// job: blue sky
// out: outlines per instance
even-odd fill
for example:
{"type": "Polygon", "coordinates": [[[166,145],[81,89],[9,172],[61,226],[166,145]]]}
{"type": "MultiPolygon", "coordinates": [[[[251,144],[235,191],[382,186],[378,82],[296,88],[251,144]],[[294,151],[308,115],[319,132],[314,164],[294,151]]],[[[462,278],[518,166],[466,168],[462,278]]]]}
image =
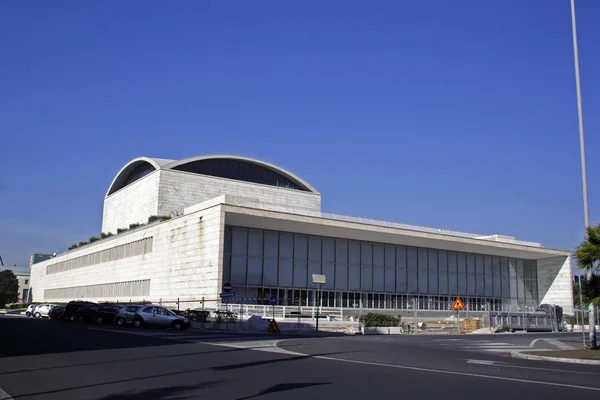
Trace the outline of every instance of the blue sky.
{"type": "MultiPolygon", "coordinates": [[[[540,242],[546,247],[572,249],[584,236],[569,0],[446,1],[204,1],[2,2],[0,6],[0,75],[0,252],[6,265],[27,265],[30,252],[61,252],[70,245],[100,232],[103,197],[116,172],[130,159],[141,156],[177,159],[201,154],[228,153],[259,158],[288,168],[322,191],[323,210],[441,228],[487,234],[500,233],[540,242]]],[[[599,203],[600,89],[600,1],[578,0],[577,5],[591,219],[594,224],[600,221],[599,203]]]]}

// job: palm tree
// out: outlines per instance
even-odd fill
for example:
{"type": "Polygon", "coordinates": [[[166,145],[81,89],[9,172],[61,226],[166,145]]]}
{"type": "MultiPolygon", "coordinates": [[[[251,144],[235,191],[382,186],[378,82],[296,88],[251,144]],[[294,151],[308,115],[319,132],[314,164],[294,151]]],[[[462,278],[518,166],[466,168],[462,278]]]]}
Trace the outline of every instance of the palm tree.
{"type": "Polygon", "coordinates": [[[577,248],[575,252],[575,257],[578,263],[578,267],[588,273],[587,279],[582,279],[582,294],[585,298],[586,302],[592,302],[596,305],[600,305],[600,275],[598,275],[600,262],[600,223],[595,226],[586,228],[587,237],[577,248]]]}

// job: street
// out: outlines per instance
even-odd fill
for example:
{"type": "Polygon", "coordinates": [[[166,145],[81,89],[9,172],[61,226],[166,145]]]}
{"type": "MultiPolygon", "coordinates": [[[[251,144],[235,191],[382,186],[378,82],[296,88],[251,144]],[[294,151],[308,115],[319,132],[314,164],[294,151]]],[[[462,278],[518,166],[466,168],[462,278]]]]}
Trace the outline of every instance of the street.
{"type": "Polygon", "coordinates": [[[351,336],[295,337],[279,335],[204,331],[192,329],[182,333],[164,330],[124,328],[4,316],[0,316],[0,399],[186,399],[209,398],[234,399],[306,399],[367,398],[375,396],[389,396],[409,398],[491,399],[526,398],[560,399],[579,394],[600,395],[600,366],[531,361],[511,358],[509,350],[530,348],[555,349],[576,344],[577,334],[452,335],[384,336],[351,336]]]}

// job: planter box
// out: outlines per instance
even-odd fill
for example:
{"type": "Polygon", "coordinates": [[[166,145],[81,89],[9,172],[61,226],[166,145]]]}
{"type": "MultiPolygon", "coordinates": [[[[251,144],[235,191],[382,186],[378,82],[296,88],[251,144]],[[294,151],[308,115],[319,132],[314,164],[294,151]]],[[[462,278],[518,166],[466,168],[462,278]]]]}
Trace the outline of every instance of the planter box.
{"type": "Polygon", "coordinates": [[[399,334],[403,334],[404,332],[402,328],[400,327],[361,327],[361,333],[364,335],[384,335],[399,334]]]}

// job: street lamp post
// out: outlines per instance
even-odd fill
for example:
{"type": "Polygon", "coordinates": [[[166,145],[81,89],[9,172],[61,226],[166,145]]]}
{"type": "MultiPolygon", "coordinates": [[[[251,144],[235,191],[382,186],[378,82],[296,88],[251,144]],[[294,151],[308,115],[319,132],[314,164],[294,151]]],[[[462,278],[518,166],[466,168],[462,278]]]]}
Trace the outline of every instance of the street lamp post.
{"type": "MultiPolygon", "coordinates": [[[[589,214],[587,188],[587,178],[584,134],[581,91],[577,35],[575,5],[575,0],[571,0],[570,4],[571,6],[572,33],[574,62],[576,85],[578,113],[579,136],[580,142],[580,155],[582,179],[583,210],[584,212],[584,235],[587,235],[587,229],[589,226],[589,214]]],[[[595,306],[590,305],[590,347],[594,348],[596,345],[596,334],[594,312],[595,314],[595,306]]],[[[590,270],[588,277],[592,273],[590,270]]]]}

